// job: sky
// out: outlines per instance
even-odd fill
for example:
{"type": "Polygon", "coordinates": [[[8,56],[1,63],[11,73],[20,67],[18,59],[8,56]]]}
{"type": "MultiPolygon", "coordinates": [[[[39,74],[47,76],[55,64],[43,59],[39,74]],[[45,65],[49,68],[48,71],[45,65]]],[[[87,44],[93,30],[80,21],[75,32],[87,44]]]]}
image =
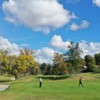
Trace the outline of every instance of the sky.
{"type": "Polygon", "coordinates": [[[36,51],[34,55],[35,56],[35,60],[40,63],[52,63],[52,60],[54,56],[54,52],[64,53],[67,52],[70,41],[77,43],[78,41],[80,49],[84,52],[80,55],[83,57],[88,54],[92,56],[95,54],[100,52],[100,0],[0,0],[0,50],[7,50],[9,54],[13,55],[18,55],[20,51],[20,49],[24,48],[28,48],[36,51]]]}

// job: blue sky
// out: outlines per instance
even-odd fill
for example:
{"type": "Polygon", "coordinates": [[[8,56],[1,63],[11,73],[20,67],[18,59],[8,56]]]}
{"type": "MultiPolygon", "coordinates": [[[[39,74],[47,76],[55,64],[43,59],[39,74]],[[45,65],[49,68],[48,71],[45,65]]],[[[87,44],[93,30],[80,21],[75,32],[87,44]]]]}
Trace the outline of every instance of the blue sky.
{"type": "Polygon", "coordinates": [[[25,0],[0,0],[0,37],[1,41],[0,45],[0,49],[4,50],[8,49],[7,50],[11,52],[17,51],[16,52],[21,48],[27,47],[27,48],[36,50],[36,60],[41,63],[44,62],[51,62],[50,60],[53,56],[55,51],[60,52],[66,52],[66,50],[68,50],[69,41],[79,42],[80,43],[80,47],[84,52],[83,56],[87,54],[93,55],[94,54],[100,52],[100,0],[25,0]]]}

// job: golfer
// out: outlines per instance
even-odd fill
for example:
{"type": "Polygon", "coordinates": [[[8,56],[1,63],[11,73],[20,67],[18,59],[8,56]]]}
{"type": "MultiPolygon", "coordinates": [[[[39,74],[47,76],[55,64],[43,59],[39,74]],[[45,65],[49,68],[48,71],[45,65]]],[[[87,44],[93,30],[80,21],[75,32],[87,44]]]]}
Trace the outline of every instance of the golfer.
{"type": "Polygon", "coordinates": [[[41,89],[42,86],[42,78],[39,79],[40,87],[41,89]]]}
{"type": "Polygon", "coordinates": [[[79,82],[79,86],[80,88],[80,84],[83,88],[82,77],[80,77],[79,82]]]}

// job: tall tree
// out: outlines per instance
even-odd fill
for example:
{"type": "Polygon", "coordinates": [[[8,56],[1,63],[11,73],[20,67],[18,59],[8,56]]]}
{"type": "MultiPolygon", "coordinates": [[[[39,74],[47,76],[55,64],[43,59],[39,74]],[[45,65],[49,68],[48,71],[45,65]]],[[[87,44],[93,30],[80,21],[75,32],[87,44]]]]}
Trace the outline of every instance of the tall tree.
{"type": "Polygon", "coordinates": [[[68,63],[69,67],[68,70],[69,68],[69,72],[76,73],[80,71],[81,67],[85,65],[85,64],[84,60],[80,57],[80,55],[82,52],[83,51],[79,48],[79,44],[77,43],[71,42],[69,47],[69,51],[65,54],[66,58],[66,60],[69,64],[68,63]]]}

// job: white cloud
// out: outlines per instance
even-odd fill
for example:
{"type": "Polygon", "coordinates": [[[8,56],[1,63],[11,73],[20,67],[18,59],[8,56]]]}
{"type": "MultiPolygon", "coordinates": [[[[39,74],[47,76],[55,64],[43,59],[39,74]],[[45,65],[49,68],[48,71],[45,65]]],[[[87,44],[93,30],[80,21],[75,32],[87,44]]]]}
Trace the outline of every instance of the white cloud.
{"type": "Polygon", "coordinates": [[[0,50],[5,51],[9,52],[8,53],[8,54],[13,55],[18,55],[20,52],[20,48],[17,44],[9,42],[8,39],[4,38],[0,36],[0,50]]]}
{"type": "MultiPolygon", "coordinates": [[[[48,63],[52,64],[52,60],[54,56],[54,53],[57,52],[59,52],[52,49],[53,48],[44,47],[42,48],[37,50],[34,55],[35,56],[35,60],[41,64],[42,63],[48,63]]],[[[79,44],[80,49],[84,52],[80,55],[83,57],[86,55],[90,55],[92,56],[97,53],[100,53],[100,42],[92,42],[88,43],[85,41],[81,41],[79,44]]],[[[17,44],[9,42],[8,39],[4,38],[0,36],[0,50],[6,51],[4,50],[8,51],[8,54],[13,55],[18,55],[20,53],[20,49],[21,49],[17,44]]],[[[70,42],[69,41],[63,42],[62,37],[59,35],[54,35],[52,38],[50,44],[51,42],[51,45],[62,50],[68,50],[68,45],[70,45],[70,42]]],[[[60,51],[59,53],[61,53],[60,51]]]]}
{"type": "Polygon", "coordinates": [[[89,26],[89,22],[85,20],[84,19],[80,25],[78,25],[75,23],[74,23],[70,26],[70,30],[75,31],[87,28],[89,26]]]}
{"type": "Polygon", "coordinates": [[[53,60],[54,54],[55,52],[59,52],[58,51],[54,51],[53,49],[47,47],[43,47],[43,48],[36,51],[34,56],[35,56],[36,61],[40,63],[40,64],[45,63],[52,63],[52,58],[53,60]]]}
{"type": "Polygon", "coordinates": [[[63,41],[61,36],[59,35],[54,35],[51,40],[50,43],[50,45],[57,48],[58,49],[64,50],[68,50],[68,46],[70,45],[70,42],[68,41],[63,42],[65,41],[63,41]]]}
{"type": "MultiPolygon", "coordinates": [[[[44,63],[48,63],[52,64],[53,63],[52,60],[54,56],[55,51],[56,52],[61,53],[61,52],[56,51],[51,48],[46,47],[42,47],[44,48],[39,49],[36,51],[34,57],[35,55],[35,60],[41,64],[44,63]]],[[[81,57],[85,58],[84,57],[84,56],[89,55],[94,56],[94,54],[99,53],[100,53],[100,42],[92,42],[88,43],[85,41],[81,41],[79,44],[80,49],[83,51],[81,55],[81,57]]],[[[70,45],[70,42],[69,41],[63,42],[62,38],[60,38],[62,37],[58,35],[54,35],[53,37],[54,39],[50,42],[55,43],[51,45],[62,50],[68,50],[68,45],[70,45]],[[63,44],[63,45],[60,44],[64,43],[63,44]]]]}
{"type": "Polygon", "coordinates": [[[83,52],[81,56],[84,57],[86,55],[91,55],[92,56],[97,53],[100,53],[100,42],[92,42],[88,43],[85,41],[81,41],[83,42],[79,43],[79,46],[80,48],[83,52]]]}
{"type": "Polygon", "coordinates": [[[99,7],[100,7],[100,0],[93,0],[93,4],[99,7]]]}
{"type": "MultiPolygon", "coordinates": [[[[38,64],[47,63],[52,64],[53,63],[52,60],[54,56],[55,51],[56,52],[61,53],[61,52],[56,51],[51,48],[45,47],[42,48],[37,50],[34,55],[35,56],[35,60],[38,62],[40,63],[38,64]]],[[[88,55],[94,56],[93,55],[100,52],[100,42],[96,43],[98,42],[92,42],[88,43],[85,41],[81,41],[79,44],[80,49],[83,51],[81,55],[81,57],[85,57],[83,56],[88,55]]],[[[65,48],[62,48],[62,46],[56,43],[56,44],[60,46],[56,46],[54,45],[57,49],[59,47],[61,49],[65,50],[65,48]]],[[[57,37],[56,34],[54,37],[60,38],[59,37],[61,38],[62,37],[58,35],[57,37]]],[[[69,41],[65,41],[68,42],[69,44],[69,41]]],[[[62,42],[66,44],[65,45],[67,44],[64,42],[62,42]]]]}
{"type": "MultiPolygon", "coordinates": [[[[82,51],[83,51],[81,55],[83,58],[85,55],[89,55],[93,56],[95,54],[100,52],[100,42],[92,42],[88,43],[85,41],[81,41],[80,43],[79,41],[79,46],[82,51]]],[[[66,42],[63,41],[61,36],[59,35],[54,35],[51,40],[50,42],[51,46],[52,46],[58,49],[63,50],[68,50],[68,46],[70,45],[70,41],[64,41],[66,42]]]]}
{"type": "Polygon", "coordinates": [[[74,23],[70,26],[70,30],[77,31],[79,28],[79,26],[75,23],[74,23]]]}
{"type": "Polygon", "coordinates": [[[5,13],[5,19],[10,22],[16,24],[20,24],[31,28],[35,30],[36,31],[41,31],[45,33],[48,33],[53,29],[59,28],[65,25],[66,24],[68,24],[71,20],[72,19],[76,18],[75,14],[72,13],[72,15],[68,10],[63,8],[63,5],[58,2],[58,0],[6,0],[8,1],[4,1],[2,5],[2,8],[5,13]]]}

